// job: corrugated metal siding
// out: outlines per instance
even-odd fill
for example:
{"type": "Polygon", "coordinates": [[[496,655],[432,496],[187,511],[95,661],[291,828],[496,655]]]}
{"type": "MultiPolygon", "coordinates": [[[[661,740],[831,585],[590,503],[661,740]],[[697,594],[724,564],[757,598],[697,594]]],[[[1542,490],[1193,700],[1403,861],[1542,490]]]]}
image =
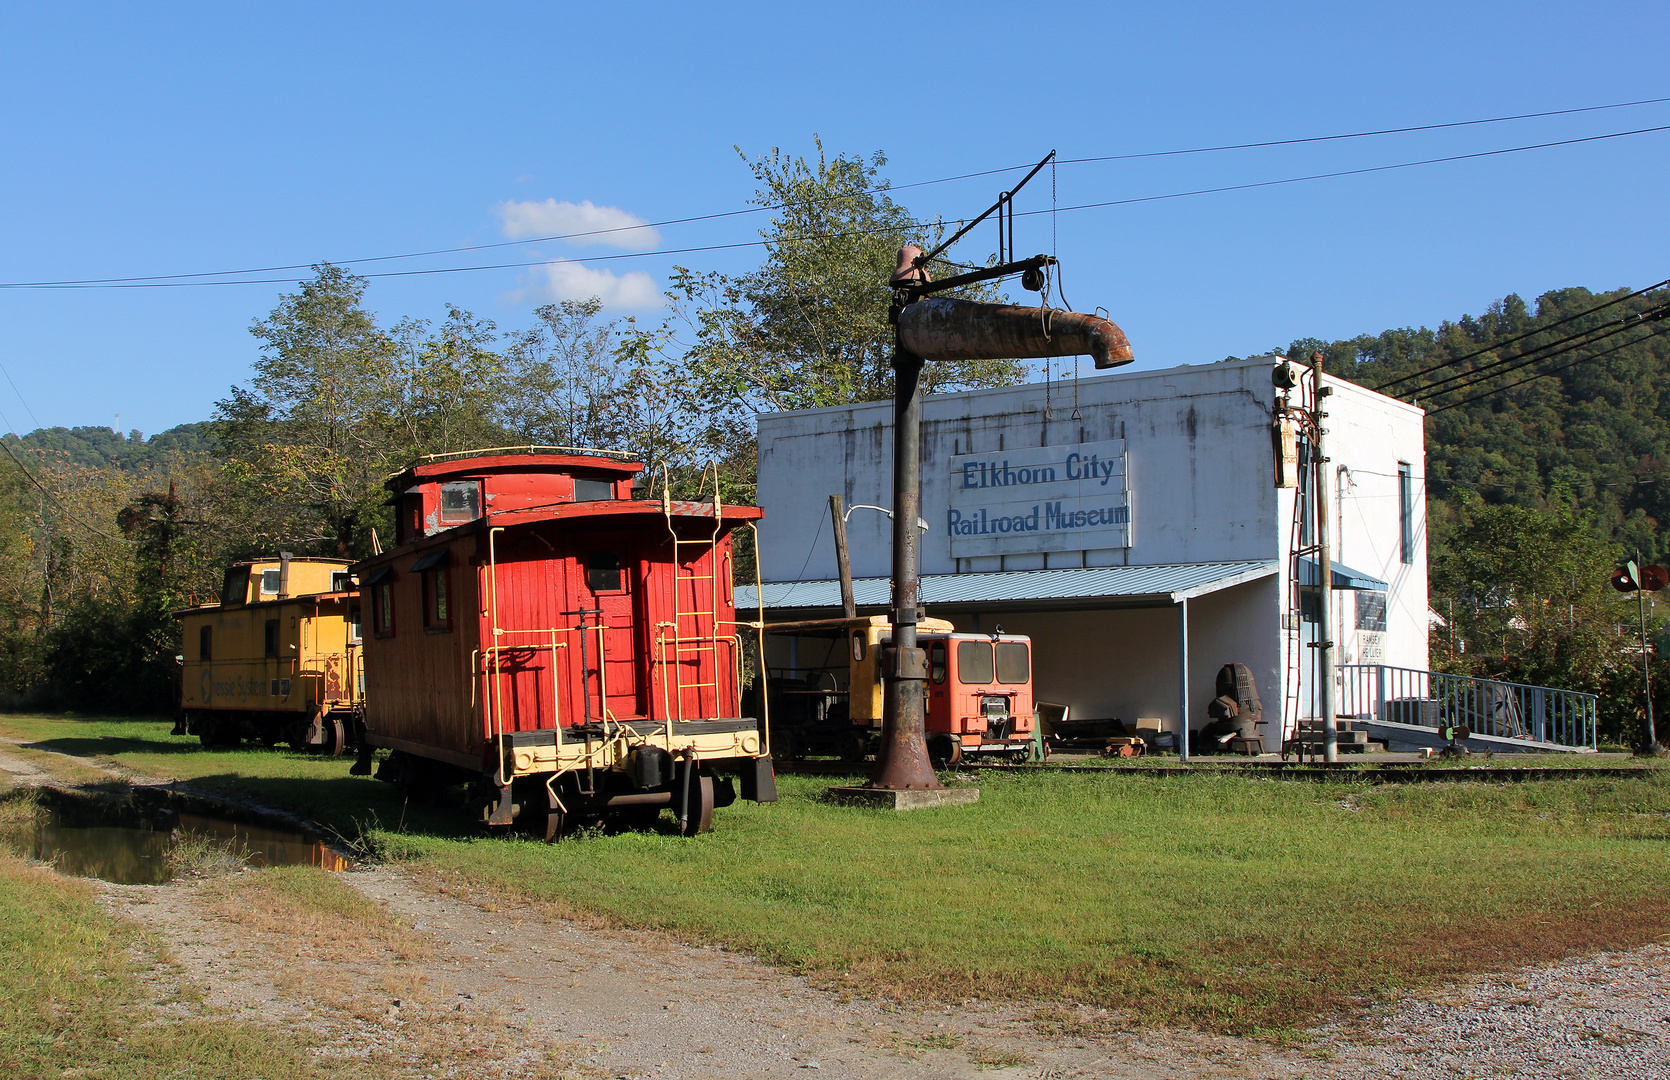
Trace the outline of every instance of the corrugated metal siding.
{"type": "MultiPolygon", "coordinates": [[[[1269,561],[1243,561],[1162,566],[1132,566],[935,575],[923,576],[921,590],[922,603],[930,605],[1067,600],[1167,598],[1174,593],[1196,594],[1273,574],[1277,564],[1269,561]]],[[[837,580],[764,584],[763,589],[766,608],[836,608],[840,602],[837,580]]],[[[889,602],[890,581],[885,578],[855,579],[854,595],[859,606],[886,606],[889,602]]],[[[737,604],[745,609],[756,603],[753,587],[737,588],[737,604]]]]}

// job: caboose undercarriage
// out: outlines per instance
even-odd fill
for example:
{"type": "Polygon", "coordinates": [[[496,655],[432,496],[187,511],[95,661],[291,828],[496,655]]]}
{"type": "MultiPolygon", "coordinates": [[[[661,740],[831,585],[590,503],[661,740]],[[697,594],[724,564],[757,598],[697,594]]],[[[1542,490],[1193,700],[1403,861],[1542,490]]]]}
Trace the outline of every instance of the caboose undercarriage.
{"type": "MultiPolygon", "coordinates": [[[[460,754],[437,754],[436,749],[385,737],[372,739],[394,751],[376,774],[416,798],[431,798],[444,789],[463,787],[462,797],[486,826],[517,829],[553,841],[575,820],[607,814],[630,826],[647,827],[670,808],[682,834],[711,831],[714,808],[730,805],[738,797],[767,803],[777,799],[771,758],[763,753],[758,722],[748,717],[668,723],[644,720],[506,733],[494,743],[502,748],[502,760],[481,765],[460,754]]],[[[362,761],[368,761],[370,746],[362,750],[362,761]]]]}

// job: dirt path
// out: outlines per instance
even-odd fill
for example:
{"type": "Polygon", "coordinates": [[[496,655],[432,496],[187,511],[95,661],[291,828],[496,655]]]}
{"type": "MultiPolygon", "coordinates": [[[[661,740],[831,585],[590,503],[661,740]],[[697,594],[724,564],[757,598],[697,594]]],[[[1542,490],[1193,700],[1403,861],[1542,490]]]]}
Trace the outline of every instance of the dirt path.
{"type": "MultiPolygon", "coordinates": [[[[930,1078],[1298,1078],[1513,1076],[1529,1077],[1658,1077],[1670,1074],[1670,950],[1659,946],[1485,978],[1404,1000],[1395,1009],[1318,1029],[1314,1044],[1284,1051],[1256,1042],[1166,1030],[1126,1030],[1094,1010],[979,1005],[914,1008],[832,994],[738,954],[648,934],[597,929],[550,917],[534,906],[466,895],[404,868],[381,866],[348,872],[340,879],[376,906],[381,922],[374,928],[295,914],[267,902],[258,871],[151,886],[105,886],[102,895],[110,911],[147,927],[161,947],[150,974],[163,1015],[201,1010],[303,1032],[319,1054],[361,1059],[389,1076],[757,1077],[930,1078]],[[1095,1038],[1067,1034],[1076,1019],[1113,1034],[1095,1038]]],[[[25,784],[41,771],[8,756],[0,745],[0,769],[25,784]]]]}

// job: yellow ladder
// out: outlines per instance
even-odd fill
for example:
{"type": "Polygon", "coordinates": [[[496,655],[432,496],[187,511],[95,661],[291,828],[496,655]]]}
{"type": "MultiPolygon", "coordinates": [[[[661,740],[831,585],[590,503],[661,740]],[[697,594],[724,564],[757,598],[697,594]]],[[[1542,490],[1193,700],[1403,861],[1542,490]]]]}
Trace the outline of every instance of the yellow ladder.
{"type": "Polygon", "coordinates": [[[723,525],[718,466],[710,460],[703,468],[696,501],[711,501],[714,528],[706,538],[682,539],[674,523],[668,466],[662,465],[662,508],[673,546],[674,594],[672,622],[659,624],[665,632],[660,640],[663,692],[672,699],[666,703],[668,716],[676,720],[692,719],[684,715],[685,689],[695,690],[697,714],[703,713],[703,690],[712,694],[712,716],[720,711],[718,674],[720,669],[718,608],[720,563],[718,548],[723,525]],[[701,561],[700,551],[693,553],[687,573],[685,551],[689,548],[706,548],[708,573],[695,572],[701,561]],[[699,681],[703,654],[711,658],[713,681],[699,681]],[[697,681],[686,681],[684,663],[694,659],[697,681]],[[684,608],[686,586],[690,591],[690,610],[684,608]],[[667,674],[670,647],[671,678],[667,674]],[[708,619],[705,633],[700,619],[708,619]]]}

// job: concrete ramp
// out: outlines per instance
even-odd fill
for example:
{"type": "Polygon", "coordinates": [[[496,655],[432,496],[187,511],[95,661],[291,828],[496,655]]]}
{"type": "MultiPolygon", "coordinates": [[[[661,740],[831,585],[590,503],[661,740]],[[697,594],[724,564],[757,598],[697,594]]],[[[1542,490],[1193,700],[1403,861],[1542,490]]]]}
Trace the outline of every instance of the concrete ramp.
{"type": "MultiPolygon", "coordinates": [[[[1418,752],[1426,748],[1441,749],[1448,745],[1436,729],[1422,726],[1374,720],[1353,719],[1353,725],[1368,732],[1369,741],[1382,742],[1390,752],[1418,752]]],[[[1535,741],[1527,738],[1511,738],[1476,734],[1467,739],[1459,741],[1461,745],[1475,752],[1508,753],[1553,753],[1584,754],[1596,752],[1591,747],[1574,747],[1556,743],[1535,741]]]]}

